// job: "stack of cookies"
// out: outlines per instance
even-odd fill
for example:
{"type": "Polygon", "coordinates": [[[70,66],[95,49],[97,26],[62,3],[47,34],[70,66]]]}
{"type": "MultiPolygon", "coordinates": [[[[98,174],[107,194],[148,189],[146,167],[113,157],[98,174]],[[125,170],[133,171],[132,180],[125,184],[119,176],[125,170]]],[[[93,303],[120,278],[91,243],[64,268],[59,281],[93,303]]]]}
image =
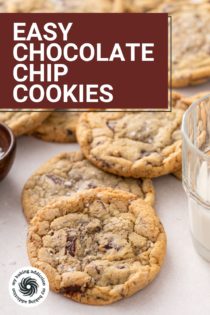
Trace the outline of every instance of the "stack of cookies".
{"type": "Polygon", "coordinates": [[[187,106],[187,98],[184,102],[179,94],[173,92],[173,111],[168,113],[110,112],[89,112],[81,113],[76,128],[77,139],[82,151],[61,153],[43,165],[29,178],[23,190],[22,199],[24,213],[29,223],[28,252],[31,264],[45,272],[49,280],[51,289],[81,303],[96,304],[108,304],[133,294],[147,285],[156,277],[162,265],[166,248],[166,236],[163,228],[154,209],[155,195],[151,178],[177,171],[181,166],[181,134],[180,127],[184,111],[187,106]]]}
{"type": "Polygon", "coordinates": [[[76,127],[80,115],[78,111],[76,112],[71,110],[63,112],[59,111],[39,110],[32,112],[29,110],[9,111],[5,109],[0,111],[0,121],[6,124],[10,127],[13,132],[15,136],[28,135],[32,135],[43,140],[47,141],[69,143],[76,141],[76,127]]]}
{"type": "Polygon", "coordinates": [[[40,110],[33,112],[28,110],[14,111],[2,110],[0,113],[0,121],[8,125],[16,136],[27,135],[33,136],[46,141],[54,142],[71,143],[77,141],[76,132],[77,128],[78,140],[86,157],[95,165],[108,172],[127,177],[131,176],[135,178],[144,177],[151,178],[167,174],[171,172],[181,180],[181,136],[180,129],[182,117],[185,110],[189,107],[191,103],[208,94],[209,92],[199,93],[190,97],[185,97],[176,92],[172,92],[172,101],[173,113],[143,113],[139,112],[127,113],[120,112],[88,113],[82,115],[81,112],[72,110],[64,111],[50,111],[40,110]],[[90,139],[92,131],[94,134],[94,143],[90,144],[90,139]],[[167,146],[169,151],[162,151],[167,146]],[[79,118],[82,117],[79,124],[79,118]]]}
{"type": "Polygon", "coordinates": [[[153,280],[160,270],[165,255],[166,245],[166,237],[162,226],[153,208],[154,202],[154,188],[150,179],[142,179],[126,178],[107,173],[90,163],[81,152],[60,153],[38,169],[27,182],[23,190],[22,201],[25,216],[30,224],[28,239],[28,253],[32,265],[42,270],[48,277],[51,289],[79,302],[91,304],[108,304],[133,294],[143,288],[153,280]]]}

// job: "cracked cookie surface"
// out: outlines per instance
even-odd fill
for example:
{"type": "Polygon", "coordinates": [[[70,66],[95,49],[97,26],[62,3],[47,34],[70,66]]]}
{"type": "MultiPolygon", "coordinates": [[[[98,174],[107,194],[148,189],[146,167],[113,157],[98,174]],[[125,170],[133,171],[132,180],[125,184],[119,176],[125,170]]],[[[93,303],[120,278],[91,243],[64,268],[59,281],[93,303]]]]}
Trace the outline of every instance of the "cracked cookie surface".
{"type": "Polygon", "coordinates": [[[37,213],[31,223],[28,236],[28,252],[31,264],[40,269],[47,275],[51,289],[81,303],[101,305],[111,303],[133,294],[142,289],[154,279],[160,270],[165,255],[166,245],[166,237],[162,226],[153,208],[135,195],[118,190],[98,188],[79,193],[68,199],[60,200],[54,203],[49,204],[37,213]]]}
{"type": "Polygon", "coordinates": [[[121,12],[121,0],[96,0],[98,1],[92,0],[26,0],[5,0],[5,11],[14,13],[15,12],[32,12],[30,13],[37,12],[71,12],[75,13],[84,12],[121,12]]]}
{"type": "Polygon", "coordinates": [[[34,129],[33,135],[41,139],[46,141],[59,142],[76,142],[76,128],[80,114],[81,113],[69,111],[61,112],[56,111],[51,114],[35,131],[34,129]]]}
{"type": "Polygon", "coordinates": [[[166,12],[172,15],[173,26],[172,31],[172,70],[172,87],[180,87],[202,83],[210,78],[210,3],[204,3],[207,1],[198,1],[197,3],[192,1],[171,1],[163,4],[154,11],[159,12],[166,12]]]}
{"type": "Polygon", "coordinates": [[[10,0],[5,0],[5,11],[9,13],[26,13],[31,12],[42,9],[44,11],[42,12],[49,11],[53,11],[54,7],[56,7],[56,1],[54,0],[10,0]]]}
{"type": "Polygon", "coordinates": [[[209,91],[205,91],[198,93],[194,95],[189,96],[185,96],[181,98],[180,103],[184,105],[186,109],[196,101],[197,101],[202,98],[208,95],[210,95],[210,89],[209,91]]]}
{"type": "Polygon", "coordinates": [[[0,0],[0,13],[5,13],[6,10],[5,5],[5,1],[4,0],[0,0]]]}
{"type": "Polygon", "coordinates": [[[96,0],[98,1],[92,0],[84,0],[84,4],[83,6],[84,12],[104,13],[124,12],[122,11],[123,7],[122,0],[96,0]]]}
{"type": "Polygon", "coordinates": [[[19,136],[27,133],[30,132],[37,127],[49,116],[51,112],[47,112],[40,110],[36,112],[33,112],[21,110],[21,111],[10,110],[6,109],[8,110],[0,110],[0,122],[2,122],[6,124],[13,132],[15,136],[19,136]]]}
{"type": "Polygon", "coordinates": [[[30,221],[39,209],[56,199],[63,197],[68,197],[77,192],[93,188],[102,187],[110,187],[133,193],[143,199],[149,204],[153,205],[155,196],[154,188],[151,180],[147,179],[142,179],[138,180],[132,179],[127,179],[106,173],[98,169],[87,160],[85,158],[81,152],[72,152],[68,153],[62,153],[56,156],[47,162],[34,173],[25,184],[22,195],[22,202],[25,215],[28,221],[30,221]]]}
{"type": "Polygon", "coordinates": [[[155,8],[163,2],[163,0],[121,0],[122,10],[124,12],[129,12],[133,13],[138,12],[146,12],[155,8]]]}
{"type": "Polygon", "coordinates": [[[78,12],[82,11],[84,0],[5,0],[5,5],[4,5],[6,13],[7,12],[15,13],[24,12],[32,12],[30,13],[37,12],[78,12]]]}
{"type": "Polygon", "coordinates": [[[112,113],[108,112],[102,113],[83,113],[80,119],[77,130],[77,135],[78,141],[85,156],[94,164],[98,167],[104,170],[121,176],[138,178],[143,177],[151,178],[167,174],[178,170],[181,166],[181,132],[180,127],[184,110],[179,108],[173,108],[172,112],[149,112],[134,113],[124,112],[112,113]]]}

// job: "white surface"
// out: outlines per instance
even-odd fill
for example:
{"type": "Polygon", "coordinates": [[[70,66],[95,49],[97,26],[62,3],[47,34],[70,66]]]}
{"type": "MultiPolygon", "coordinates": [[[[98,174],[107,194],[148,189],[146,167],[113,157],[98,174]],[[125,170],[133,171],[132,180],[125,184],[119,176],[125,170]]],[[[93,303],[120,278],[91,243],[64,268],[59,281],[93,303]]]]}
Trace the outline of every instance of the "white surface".
{"type": "MultiPolygon", "coordinates": [[[[29,264],[26,251],[26,242],[27,224],[22,212],[20,198],[23,185],[30,175],[44,162],[61,151],[71,151],[77,149],[78,145],[62,145],[44,142],[31,138],[24,137],[18,140],[17,156],[12,170],[6,179],[0,183],[0,314],[5,315],[50,315],[54,314],[69,315],[99,315],[118,315],[127,314],[132,315],[137,314],[146,315],[210,315],[210,265],[197,255],[193,247],[189,230],[188,214],[186,198],[181,182],[171,176],[163,177],[155,180],[155,185],[157,198],[156,209],[166,230],[168,240],[167,253],[165,263],[157,279],[146,288],[132,297],[109,306],[97,307],[78,304],[50,291],[46,301],[41,305],[29,310],[17,305],[10,299],[8,291],[8,284],[11,274],[19,268],[29,264]]],[[[201,87],[182,90],[189,95],[209,88],[209,83],[201,87]]]]}

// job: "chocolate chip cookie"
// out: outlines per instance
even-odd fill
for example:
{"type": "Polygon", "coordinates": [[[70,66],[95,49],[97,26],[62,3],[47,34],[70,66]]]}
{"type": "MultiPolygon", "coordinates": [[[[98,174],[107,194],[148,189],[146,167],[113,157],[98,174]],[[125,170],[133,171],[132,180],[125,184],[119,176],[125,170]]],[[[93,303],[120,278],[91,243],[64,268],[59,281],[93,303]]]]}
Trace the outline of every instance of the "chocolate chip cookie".
{"type": "Polygon", "coordinates": [[[53,10],[54,6],[56,5],[56,1],[50,0],[26,0],[28,1],[22,0],[7,0],[6,2],[5,0],[6,11],[10,13],[29,12],[36,10],[43,9],[44,11],[47,10],[53,10]]]}
{"type": "Polygon", "coordinates": [[[37,12],[78,12],[82,11],[82,7],[84,6],[84,0],[26,0],[5,0],[5,10],[8,12],[14,13],[23,12],[32,12],[30,13],[37,12]]]}
{"type": "Polygon", "coordinates": [[[16,137],[30,132],[40,125],[46,118],[50,115],[51,111],[46,112],[46,111],[41,110],[34,112],[23,110],[18,111],[14,110],[10,110],[6,109],[2,110],[0,108],[0,122],[6,123],[5,124],[9,127],[10,127],[16,137]]]}
{"type": "Polygon", "coordinates": [[[187,108],[194,102],[208,95],[210,95],[210,90],[208,91],[204,91],[191,96],[186,96],[181,98],[180,103],[184,105],[187,108]]]}
{"type": "Polygon", "coordinates": [[[33,132],[33,135],[41,139],[46,141],[59,142],[75,142],[76,140],[76,128],[80,114],[81,113],[71,111],[67,111],[63,112],[55,111],[33,132]]]}
{"type": "Polygon", "coordinates": [[[109,304],[121,299],[132,295],[146,286],[156,277],[160,270],[165,255],[166,245],[166,237],[162,226],[152,207],[137,196],[120,190],[98,188],[78,193],[68,199],[62,199],[48,205],[37,213],[31,223],[28,236],[28,254],[32,265],[42,270],[48,278],[52,290],[78,302],[98,305],[109,304]]]}
{"type": "Polygon", "coordinates": [[[127,179],[106,173],[100,170],[94,166],[83,156],[81,152],[73,152],[69,153],[62,153],[56,156],[39,168],[28,180],[23,190],[22,198],[22,202],[25,215],[28,221],[31,220],[38,210],[53,200],[64,196],[68,197],[78,192],[88,189],[99,187],[110,187],[126,191],[135,194],[143,199],[148,203],[152,205],[154,204],[154,189],[151,180],[147,179],[133,180],[135,179],[127,179]]]}
{"type": "Polygon", "coordinates": [[[98,1],[90,0],[26,0],[5,0],[6,11],[9,12],[75,12],[112,12],[117,10],[118,3],[121,3],[121,0],[96,0],[98,1]]]}
{"type": "Polygon", "coordinates": [[[5,13],[6,9],[5,6],[5,0],[0,0],[0,13],[5,13]]]}
{"type": "Polygon", "coordinates": [[[177,179],[182,180],[182,169],[179,169],[179,170],[173,173],[173,174],[177,179]]]}
{"type": "Polygon", "coordinates": [[[123,12],[123,5],[122,0],[96,0],[98,1],[92,0],[84,0],[84,7],[83,5],[84,12],[88,12],[101,13],[123,12]]]}
{"type": "Polygon", "coordinates": [[[138,12],[146,12],[155,8],[163,2],[163,0],[121,0],[122,6],[122,7],[123,12],[129,12],[133,13],[138,12]]]}
{"type": "Polygon", "coordinates": [[[195,1],[170,1],[161,5],[156,11],[159,12],[168,12],[172,17],[173,24],[172,31],[172,86],[175,87],[180,87],[202,83],[210,78],[210,3],[204,3],[207,1],[199,1],[195,5],[195,1]]]}
{"type": "Polygon", "coordinates": [[[121,112],[113,113],[109,112],[101,113],[83,113],[79,122],[77,130],[77,138],[84,154],[93,164],[102,169],[111,173],[126,177],[135,177],[133,178],[147,177],[152,178],[173,172],[177,170],[181,167],[181,133],[180,128],[184,111],[179,108],[173,108],[172,112],[121,112]]]}

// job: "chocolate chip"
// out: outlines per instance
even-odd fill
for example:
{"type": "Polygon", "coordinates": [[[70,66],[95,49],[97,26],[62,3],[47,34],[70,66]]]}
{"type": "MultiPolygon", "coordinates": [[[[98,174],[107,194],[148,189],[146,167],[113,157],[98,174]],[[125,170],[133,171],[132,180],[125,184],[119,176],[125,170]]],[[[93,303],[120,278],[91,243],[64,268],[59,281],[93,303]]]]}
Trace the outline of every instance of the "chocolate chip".
{"type": "Polygon", "coordinates": [[[144,150],[142,150],[141,153],[141,157],[146,157],[150,155],[152,153],[144,150]]]}
{"type": "Polygon", "coordinates": [[[97,145],[103,144],[103,141],[98,141],[94,144],[97,145]]]}
{"type": "Polygon", "coordinates": [[[61,178],[53,174],[47,174],[46,177],[51,180],[56,184],[59,185],[63,184],[64,180],[61,178]]]}
{"type": "Polygon", "coordinates": [[[105,124],[107,124],[108,128],[112,130],[113,132],[116,125],[116,121],[109,121],[105,124]]]}
{"type": "Polygon", "coordinates": [[[92,189],[97,187],[95,184],[89,183],[87,187],[89,188],[87,189],[92,189]]]}
{"type": "Polygon", "coordinates": [[[64,288],[63,287],[60,291],[61,294],[71,294],[79,292],[81,292],[81,286],[77,285],[73,285],[75,286],[71,286],[64,288]]]}
{"type": "Polygon", "coordinates": [[[121,247],[115,244],[111,241],[110,241],[103,247],[107,250],[114,248],[117,252],[118,251],[122,248],[121,247]]]}
{"type": "Polygon", "coordinates": [[[110,242],[108,243],[103,247],[107,250],[114,248],[113,247],[111,242],[110,242]]]}
{"type": "Polygon", "coordinates": [[[95,271],[96,269],[97,274],[100,274],[100,270],[96,265],[95,267],[95,271]]]}
{"type": "Polygon", "coordinates": [[[109,168],[113,166],[115,164],[107,162],[101,159],[96,158],[96,160],[103,166],[101,167],[108,168],[109,168]]]}
{"type": "Polygon", "coordinates": [[[125,269],[125,266],[117,266],[117,269],[125,269]]]}
{"type": "Polygon", "coordinates": [[[72,130],[68,129],[67,130],[67,135],[69,136],[73,136],[73,134],[72,130]]]}
{"type": "Polygon", "coordinates": [[[119,251],[121,248],[121,246],[114,245],[114,249],[117,251],[119,251]]]}
{"type": "Polygon", "coordinates": [[[97,200],[97,203],[101,205],[104,210],[106,210],[105,204],[100,200],[97,200]]]}
{"type": "Polygon", "coordinates": [[[66,252],[70,254],[73,258],[75,255],[76,247],[76,243],[77,237],[75,236],[69,236],[67,239],[66,252]]]}
{"type": "Polygon", "coordinates": [[[138,184],[141,188],[143,181],[142,179],[137,179],[138,184]]]}

